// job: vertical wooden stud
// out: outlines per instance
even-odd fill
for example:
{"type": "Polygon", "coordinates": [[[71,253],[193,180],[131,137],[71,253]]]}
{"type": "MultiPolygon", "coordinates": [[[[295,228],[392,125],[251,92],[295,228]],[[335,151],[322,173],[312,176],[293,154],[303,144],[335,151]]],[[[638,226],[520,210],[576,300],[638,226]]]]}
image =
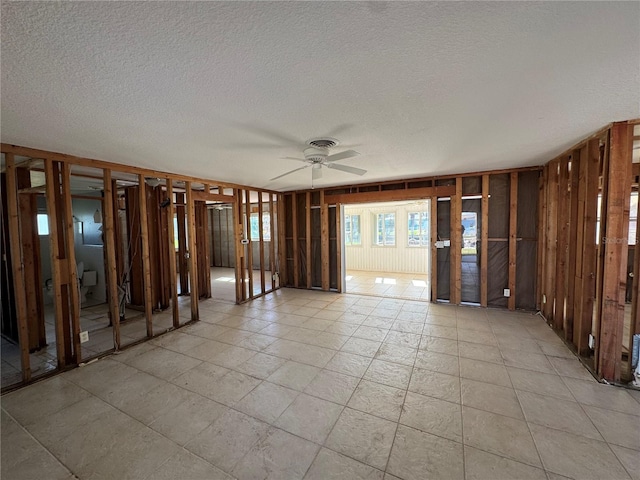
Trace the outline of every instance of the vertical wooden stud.
{"type": "Polygon", "coordinates": [[[306,233],[305,231],[306,239],[305,243],[306,249],[306,260],[307,264],[306,273],[306,288],[311,290],[312,286],[312,269],[314,264],[312,259],[311,238],[311,193],[306,191],[306,202],[305,219],[306,233]]]}
{"type": "Polygon", "coordinates": [[[244,231],[243,193],[242,189],[235,189],[236,202],[234,207],[234,218],[233,225],[234,229],[235,257],[236,289],[236,303],[241,303],[246,300],[246,281],[244,265],[244,251],[245,247],[242,243],[244,231]]]}
{"type": "Polygon", "coordinates": [[[276,288],[275,280],[276,266],[276,245],[278,239],[278,232],[275,227],[276,224],[274,216],[279,217],[275,212],[274,198],[275,194],[269,193],[269,211],[270,227],[269,256],[269,270],[271,277],[271,291],[276,288]]]}
{"type": "Polygon", "coordinates": [[[298,288],[300,286],[299,281],[299,254],[298,250],[299,244],[298,234],[297,213],[297,197],[295,191],[291,195],[292,216],[293,252],[293,283],[294,287],[298,288]]]}
{"type": "Polygon", "coordinates": [[[329,218],[328,205],[325,201],[324,196],[324,190],[320,190],[321,219],[321,247],[322,289],[326,291],[330,290],[330,283],[329,252],[329,218]]]}
{"type": "Polygon", "coordinates": [[[22,379],[25,383],[31,379],[30,359],[28,346],[29,340],[27,321],[27,310],[25,294],[24,275],[24,270],[22,258],[20,225],[19,221],[18,206],[18,197],[16,179],[16,167],[14,154],[10,153],[5,153],[6,167],[6,177],[9,224],[9,236],[11,248],[11,258],[14,277],[16,310],[17,310],[18,332],[20,347],[20,354],[22,373],[22,379]]]}
{"type": "Polygon", "coordinates": [[[574,303],[575,289],[578,231],[579,176],[580,170],[580,149],[577,149],[572,152],[569,176],[569,190],[568,233],[567,251],[568,255],[565,325],[565,338],[568,342],[573,340],[574,318],[574,303]]]}
{"type": "Polygon", "coordinates": [[[450,229],[450,263],[451,267],[450,292],[450,303],[455,304],[459,304],[461,300],[461,263],[462,235],[461,224],[462,202],[462,177],[456,177],[455,182],[455,195],[451,197],[451,209],[450,220],[451,224],[450,229]]]}
{"type": "Polygon", "coordinates": [[[144,175],[140,174],[138,178],[139,184],[139,199],[140,221],[140,234],[142,250],[143,277],[144,293],[144,301],[146,325],[147,337],[151,338],[153,336],[152,319],[153,310],[152,299],[152,286],[150,258],[148,218],[147,199],[147,189],[144,175]]]}
{"type": "Polygon", "coordinates": [[[105,168],[103,171],[104,196],[103,201],[103,232],[105,241],[106,255],[106,274],[110,318],[113,330],[114,348],[119,351],[121,344],[120,319],[118,281],[117,264],[116,260],[115,229],[116,216],[114,212],[114,195],[117,195],[117,191],[114,191],[114,182],[112,182],[111,171],[105,168]]]}
{"type": "Polygon", "coordinates": [[[198,320],[199,316],[198,270],[195,216],[195,202],[193,198],[193,192],[191,186],[191,182],[185,182],[188,237],[189,251],[189,275],[191,295],[190,301],[191,307],[191,321],[198,320]]]}
{"type": "Polygon", "coordinates": [[[567,217],[569,204],[568,171],[568,157],[560,157],[558,176],[557,217],[557,226],[556,230],[557,234],[556,260],[555,279],[556,284],[554,316],[554,325],[556,329],[564,331],[565,337],[567,332],[565,330],[566,325],[565,318],[566,290],[566,281],[568,261],[567,249],[568,221],[567,217]]]}
{"type": "Polygon", "coordinates": [[[481,306],[486,307],[488,302],[487,279],[488,281],[488,245],[489,231],[488,227],[489,223],[489,174],[482,175],[482,189],[481,212],[481,223],[480,262],[481,266],[480,273],[480,302],[481,306]]]}
{"type": "Polygon", "coordinates": [[[247,245],[247,255],[246,264],[248,276],[249,292],[248,298],[253,298],[254,296],[253,264],[253,244],[251,236],[251,228],[250,224],[251,210],[250,190],[245,190],[245,207],[246,221],[245,219],[246,227],[246,237],[249,242],[247,245]]]}
{"type": "Polygon", "coordinates": [[[438,270],[438,248],[437,250],[438,235],[437,224],[438,226],[437,209],[437,196],[434,195],[431,199],[430,204],[430,226],[431,234],[430,232],[431,240],[431,276],[430,280],[431,286],[431,301],[436,302],[437,298],[438,270]]]}
{"type": "Polygon", "coordinates": [[[556,272],[557,230],[558,174],[558,161],[549,162],[548,174],[547,193],[546,199],[547,211],[546,254],[547,267],[546,272],[545,290],[544,294],[546,298],[543,311],[548,322],[554,321],[554,328],[560,329],[561,325],[556,324],[554,316],[556,285],[555,279],[556,272]]]}
{"type": "Polygon", "coordinates": [[[169,178],[166,183],[167,192],[167,196],[170,201],[169,205],[167,207],[167,233],[169,245],[169,262],[170,282],[172,309],[173,324],[174,328],[179,328],[179,315],[177,287],[177,273],[176,262],[175,243],[174,220],[175,204],[173,190],[173,181],[169,178]]]}
{"type": "Polygon", "coordinates": [[[342,259],[342,250],[343,242],[341,214],[341,206],[338,202],[336,205],[336,246],[337,268],[337,291],[341,293],[342,291],[342,285],[343,275],[342,268],[343,264],[342,259]]]}
{"type": "Polygon", "coordinates": [[[258,192],[258,217],[259,245],[260,271],[261,292],[263,295],[266,291],[265,264],[265,247],[264,243],[263,220],[264,211],[263,202],[263,192],[258,192]]]}

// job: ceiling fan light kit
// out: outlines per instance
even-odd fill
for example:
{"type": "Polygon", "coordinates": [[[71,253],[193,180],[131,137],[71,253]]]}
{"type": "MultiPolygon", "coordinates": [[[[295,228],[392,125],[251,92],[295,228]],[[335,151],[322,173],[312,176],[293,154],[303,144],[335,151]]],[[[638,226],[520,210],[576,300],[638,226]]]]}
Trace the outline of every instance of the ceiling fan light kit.
{"type": "Polygon", "coordinates": [[[348,150],[335,154],[329,155],[329,149],[339,145],[339,140],[331,137],[319,137],[313,138],[304,143],[309,147],[303,150],[304,159],[292,157],[285,157],[283,158],[307,163],[307,165],[292,170],[283,174],[270,179],[270,181],[273,181],[306,168],[312,167],[312,189],[313,187],[313,181],[322,177],[322,166],[361,176],[365,174],[366,170],[354,167],[333,163],[335,162],[355,157],[361,154],[353,150],[348,150]]]}

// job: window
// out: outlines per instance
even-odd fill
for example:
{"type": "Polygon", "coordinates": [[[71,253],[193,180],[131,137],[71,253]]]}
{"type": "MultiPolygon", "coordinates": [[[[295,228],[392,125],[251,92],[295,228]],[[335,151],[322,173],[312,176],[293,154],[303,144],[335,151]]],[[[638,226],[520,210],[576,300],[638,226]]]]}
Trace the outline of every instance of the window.
{"type": "Polygon", "coordinates": [[[38,235],[42,236],[49,235],[48,215],[46,214],[37,214],[37,223],[38,235]]]}
{"type": "Polygon", "coordinates": [[[361,245],[361,230],[360,215],[345,215],[345,245],[361,245]]]}
{"type": "Polygon", "coordinates": [[[630,209],[629,226],[629,230],[628,245],[636,245],[637,216],[638,218],[638,192],[632,192],[631,194],[630,209]]]}
{"type": "Polygon", "coordinates": [[[419,246],[428,246],[429,239],[428,212],[410,212],[408,215],[408,244],[410,247],[419,246]]]}
{"type": "Polygon", "coordinates": [[[374,240],[374,245],[385,246],[391,246],[395,245],[395,213],[381,213],[376,215],[376,234],[374,240]]]}
{"type": "MultiPolygon", "coordinates": [[[[250,217],[250,235],[252,241],[260,241],[259,222],[258,223],[259,213],[252,213],[250,217]]],[[[262,217],[262,221],[263,241],[271,241],[271,234],[270,213],[263,213],[262,217]]]]}

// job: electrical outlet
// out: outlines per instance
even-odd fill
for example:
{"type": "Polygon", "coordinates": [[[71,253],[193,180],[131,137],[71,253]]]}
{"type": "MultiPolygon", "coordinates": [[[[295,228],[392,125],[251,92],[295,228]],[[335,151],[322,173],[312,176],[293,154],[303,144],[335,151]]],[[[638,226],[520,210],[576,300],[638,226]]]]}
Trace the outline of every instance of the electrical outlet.
{"type": "Polygon", "coordinates": [[[542,296],[542,303],[545,303],[546,305],[546,296],[544,293],[542,296]]]}
{"type": "Polygon", "coordinates": [[[589,334],[588,339],[588,344],[590,349],[593,350],[595,349],[595,339],[593,335],[591,334],[589,334]]]}
{"type": "Polygon", "coordinates": [[[510,289],[506,288],[505,290],[504,288],[504,297],[510,297],[510,289]]]}
{"type": "Polygon", "coordinates": [[[84,332],[80,332],[80,343],[84,343],[89,341],[89,335],[88,331],[82,331],[84,332]]]}

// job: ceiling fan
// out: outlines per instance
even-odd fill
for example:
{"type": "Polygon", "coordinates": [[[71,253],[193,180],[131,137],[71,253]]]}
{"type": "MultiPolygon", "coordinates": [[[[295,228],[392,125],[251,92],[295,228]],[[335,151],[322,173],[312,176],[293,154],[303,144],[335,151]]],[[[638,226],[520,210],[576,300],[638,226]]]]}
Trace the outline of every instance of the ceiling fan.
{"type": "Polygon", "coordinates": [[[294,160],[303,162],[308,164],[302,167],[294,169],[283,174],[270,179],[271,182],[293,173],[311,167],[312,169],[312,181],[316,180],[322,177],[322,168],[325,167],[357,175],[363,175],[368,171],[358,168],[339,164],[334,162],[358,156],[361,154],[353,150],[348,150],[335,154],[329,155],[329,150],[340,144],[337,139],[329,137],[322,137],[309,140],[305,143],[309,146],[303,150],[304,158],[284,157],[286,159],[294,160]]]}

